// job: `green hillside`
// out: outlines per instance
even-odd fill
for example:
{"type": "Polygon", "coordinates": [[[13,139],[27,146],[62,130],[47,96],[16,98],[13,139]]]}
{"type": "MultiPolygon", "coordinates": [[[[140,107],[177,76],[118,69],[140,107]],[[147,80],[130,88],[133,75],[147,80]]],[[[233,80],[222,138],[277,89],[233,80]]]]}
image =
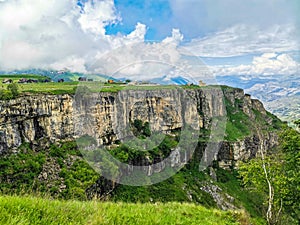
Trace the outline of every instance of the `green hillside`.
{"type": "Polygon", "coordinates": [[[143,204],[139,203],[135,204],[121,203],[98,202],[94,201],[85,202],[73,201],[61,201],[42,198],[32,197],[0,196],[0,224],[5,225],[26,225],[32,224],[49,225],[70,224],[74,225],[85,224],[95,225],[106,224],[139,224],[148,225],[158,224],[171,225],[175,224],[202,225],[227,225],[248,224],[247,216],[241,211],[222,211],[214,209],[209,209],[193,204],[181,203],[173,203],[143,204]]]}

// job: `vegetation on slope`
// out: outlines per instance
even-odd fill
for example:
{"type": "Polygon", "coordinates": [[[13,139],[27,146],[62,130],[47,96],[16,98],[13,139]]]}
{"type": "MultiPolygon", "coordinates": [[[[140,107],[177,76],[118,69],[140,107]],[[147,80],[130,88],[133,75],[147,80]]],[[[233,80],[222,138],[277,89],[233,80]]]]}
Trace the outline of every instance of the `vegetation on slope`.
{"type": "Polygon", "coordinates": [[[241,165],[239,172],[243,178],[244,185],[250,190],[260,194],[264,201],[265,214],[269,224],[297,224],[300,220],[300,142],[300,134],[295,130],[287,128],[280,133],[281,144],[276,151],[274,151],[260,158],[253,159],[241,165]]]}
{"type": "MultiPolygon", "coordinates": [[[[118,92],[122,90],[150,90],[173,89],[179,88],[188,89],[199,89],[220,88],[216,85],[212,85],[200,87],[197,85],[183,85],[179,86],[173,85],[133,85],[127,85],[123,83],[105,83],[109,77],[102,77],[96,76],[95,81],[91,82],[87,81],[83,82],[78,82],[79,74],[76,73],[72,74],[61,74],[52,81],[54,82],[40,82],[46,79],[50,80],[50,78],[46,76],[42,76],[34,74],[10,75],[0,75],[0,91],[6,91],[9,84],[4,84],[1,82],[5,79],[11,79],[15,85],[21,78],[38,80],[38,83],[23,83],[17,84],[19,93],[32,93],[55,94],[75,94],[78,86],[85,86],[89,88],[91,92],[109,92],[114,93],[118,92]],[[58,77],[61,79],[65,79],[65,82],[57,82],[58,77]],[[73,79],[67,79],[71,77],[73,79]]],[[[7,95],[7,97],[0,97],[0,101],[2,98],[3,100],[15,98],[16,96],[7,95]]],[[[94,78],[93,74],[88,76],[91,78],[94,78]]],[[[227,89],[230,87],[226,87],[227,89]]]]}
{"type": "Polygon", "coordinates": [[[227,113],[227,121],[225,135],[226,140],[231,141],[236,141],[241,139],[251,134],[250,128],[252,123],[248,116],[239,108],[237,102],[233,105],[227,101],[225,101],[227,113]]]}
{"type": "Polygon", "coordinates": [[[255,118],[250,118],[243,110],[243,105],[245,104],[241,99],[236,99],[233,105],[229,100],[225,98],[225,103],[227,114],[227,120],[225,134],[225,140],[230,141],[234,141],[241,140],[250,135],[257,134],[258,130],[263,133],[270,132],[276,132],[284,127],[284,123],[274,115],[266,111],[266,115],[256,109],[252,108],[251,110],[255,118]]]}
{"type": "Polygon", "coordinates": [[[147,225],[158,224],[171,225],[175,224],[214,225],[229,225],[248,224],[247,218],[243,212],[239,211],[223,211],[212,209],[207,209],[199,205],[183,203],[173,203],[143,204],[139,203],[135,204],[121,203],[107,203],[91,201],[87,202],[69,201],[60,201],[43,198],[29,197],[5,196],[0,196],[0,223],[3,225],[17,225],[38,224],[42,225],[77,224],[96,224],[143,224],[147,225]]]}
{"type": "MultiPolygon", "coordinates": [[[[0,190],[2,194],[22,194],[27,193],[42,196],[48,196],[59,199],[69,199],[88,200],[86,191],[100,176],[83,160],[75,142],[67,142],[56,145],[51,145],[43,150],[33,151],[27,143],[21,146],[18,154],[7,155],[0,158],[0,190]],[[42,178],[45,171],[48,174],[46,179],[42,178]]],[[[240,208],[244,208],[250,213],[250,217],[254,218],[255,224],[258,224],[259,218],[261,216],[260,211],[254,208],[261,204],[260,199],[252,197],[256,195],[247,195],[248,191],[243,190],[235,175],[228,171],[215,167],[217,174],[217,183],[213,182],[207,172],[209,171],[199,172],[199,161],[195,158],[184,168],[176,174],[163,182],[152,185],[139,187],[135,187],[123,185],[118,185],[107,199],[114,202],[140,203],[177,202],[187,202],[201,205],[211,209],[218,207],[210,194],[200,189],[204,185],[213,183],[220,186],[228,193],[236,199],[233,204],[240,208]]],[[[113,151],[116,157],[120,157],[122,151],[128,156],[122,160],[129,161],[134,161],[137,155],[129,149],[122,148],[120,152],[113,151]]],[[[168,138],[163,142],[164,149],[170,148],[174,144],[172,140],[168,138]]]]}
{"type": "Polygon", "coordinates": [[[58,81],[50,82],[26,83],[17,83],[20,79],[24,78],[29,79],[34,79],[40,81],[44,80],[49,78],[43,76],[35,75],[27,74],[29,75],[0,75],[0,95],[0,100],[6,100],[11,99],[17,97],[17,95],[13,96],[9,93],[7,93],[8,88],[10,84],[4,84],[1,82],[5,79],[11,79],[14,85],[17,85],[20,94],[23,93],[29,93],[56,94],[76,94],[77,88],[81,86],[89,88],[89,91],[94,92],[109,92],[114,93],[118,92],[122,90],[147,90],[170,89],[175,89],[176,87],[169,85],[128,85],[121,83],[105,83],[105,80],[97,81],[88,81],[82,82],[74,81],[56,82],[58,81]],[[2,96],[1,92],[4,92],[2,96]]]}
{"type": "Polygon", "coordinates": [[[18,194],[27,193],[42,193],[50,195],[53,197],[63,199],[72,199],[87,200],[85,190],[99,179],[99,175],[83,160],[75,142],[66,142],[59,144],[53,144],[46,148],[35,151],[26,143],[20,147],[17,154],[4,155],[0,157],[0,193],[5,194],[9,194],[14,193],[18,194]]]}

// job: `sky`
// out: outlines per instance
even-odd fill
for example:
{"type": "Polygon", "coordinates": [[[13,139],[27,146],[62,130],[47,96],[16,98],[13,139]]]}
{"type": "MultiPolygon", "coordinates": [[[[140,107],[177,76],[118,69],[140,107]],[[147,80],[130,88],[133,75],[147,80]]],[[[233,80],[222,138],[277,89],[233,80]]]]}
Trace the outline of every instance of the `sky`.
{"type": "Polygon", "coordinates": [[[165,76],[180,76],[184,74],[193,78],[221,75],[290,75],[298,72],[300,60],[299,54],[300,50],[298,38],[300,29],[299,20],[300,5],[299,0],[159,0],[39,0],[0,0],[0,71],[8,71],[33,68],[59,70],[66,69],[74,72],[91,73],[98,73],[118,77],[126,76],[135,79],[144,79],[165,76]]]}

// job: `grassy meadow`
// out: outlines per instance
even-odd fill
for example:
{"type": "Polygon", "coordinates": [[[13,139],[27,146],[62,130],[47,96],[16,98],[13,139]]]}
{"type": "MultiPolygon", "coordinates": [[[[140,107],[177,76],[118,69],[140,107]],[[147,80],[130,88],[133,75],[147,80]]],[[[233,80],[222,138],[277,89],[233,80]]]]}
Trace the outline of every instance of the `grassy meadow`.
{"type": "Polygon", "coordinates": [[[150,85],[128,85],[120,83],[114,83],[110,84],[103,81],[86,82],[70,81],[66,81],[61,83],[55,82],[41,83],[43,82],[35,83],[25,83],[19,84],[18,81],[22,78],[31,79],[35,79],[41,81],[49,78],[45,76],[36,75],[32,74],[27,74],[23,75],[0,75],[0,89],[6,90],[9,84],[4,84],[1,82],[5,79],[12,79],[13,83],[17,83],[18,87],[18,91],[21,93],[33,93],[56,94],[76,94],[76,88],[81,85],[89,88],[93,92],[118,92],[122,90],[152,90],[171,89],[182,88],[187,89],[214,88],[215,86],[200,87],[196,85],[189,86],[187,85],[178,86],[174,85],[154,85],[156,84],[150,85]]]}
{"type": "Polygon", "coordinates": [[[42,225],[77,224],[98,224],[141,224],[146,225],[161,224],[165,224],[212,225],[227,225],[248,224],[244,212],[238,211],[222,211],[214,209],[209,209],[194,204],[182,203],[162,203],[152,204],[148,203],[144,204],[138,203],[134,204],[130,203],[121,203],[99,202],[93,201],[83,202],[72,200],[66,201],[60,200],[52,200],[47,198],[11,196],[0,196],[0,224],[5,225],[21,225],[38,224],[42,225]]]}

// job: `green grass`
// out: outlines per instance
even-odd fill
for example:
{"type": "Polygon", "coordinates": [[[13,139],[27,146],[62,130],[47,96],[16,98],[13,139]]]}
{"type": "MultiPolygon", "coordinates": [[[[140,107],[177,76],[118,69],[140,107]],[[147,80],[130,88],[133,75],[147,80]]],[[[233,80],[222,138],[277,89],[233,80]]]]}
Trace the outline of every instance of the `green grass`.
{"type": "MultiPolygon", "coordinates": [[[[88,82],[80,83],[77,81],[73,81],[71,82],[66,82],[60,83],[56,82],[42,83],[36,83],[18,84],[18,89],[20,93],[32,93],[55,94],[76,94],[76,88],[81,85],[89,88],[93,92],[107,92],[116,93],[122,90],[152,90],[171,89],[175,89],[179,87],[167,85],[147,86],[127,86],[123,84],[106,84],[99,82],[88,82]]],[[[0,89],[7,89],[8,84],[3,84],[0,78],[0,89]]]]}
{"type": "Polygon", "coordinates": [[[54,82],[50,82],[48,83],[38,83],[20,84],[18,85],[20,93],[21,92],[39,93],[54,94],[71,94],[75,93],[74,87],[75,89],[78,84],[78,82],[70,82],[60,83],[54,82]]]}
{"type": "Polygon", "coordinates": [[[244,138],[245,137],[250,135],[251,133],[250,127],[252,127],[252,125],[250,119],[238,106],[239,102],[237,100],[235,105],[232,105],[226,98],[225,101],[227,112],[227,121],[225,135],[225,139],[229,141],[236,141],[244,138]]]}
{"type": "MultiPolygon", "coordinates": [[[[178,88],[187,89],[205,89],[216,88],[220,86],[212,85],[201,87],[194,85],[190,86],[186,85],[179,86],[173,85],[139,85],[113,84],[108,84],[104,83],[105,79],[100,82],[99,81],[89,82],[84,82],[80,83],[77,81],[68,81],[61,83],[56,82],[42,83],[38,83],[18,84],[19,92],[22,93],[32,93],[55,94],[76,94],[76,89],[80,84],[86,86],[93,92],[110,92],[114,93],[118,92],[122,90],[150,90],[173,89],[180,89],[178,88]]],[[[23,75],[0,75],[0,89],[7,89],[7,84],[2,84],[2,80],[7,78],[12,79],[14,83],[17,83],[20,78],[43,80],[47,78],[46,76],[43,76],[31,74],[25,74],[23,75]]],[[[77,75],[75,78],[77,79],[77,75]]]]}
{"type": "Polygon", "coordinates": [[[73,201],[61,201],[35,197],[0,196],[0,224],[5,225],[21,225],[38,224],[42,225],[77,224],[127,224],[141,224],[145,225],[160,224],[182,224],[223,225],[247,224],[247,219],[242,211],[238,211],[223,211],[212,209],[207,209],[202,206],[198,206],[194,204],[168,203],[146,204],[136,203],[138,204],[119,203],[101,202],[91,201],[87,202],[73,201]]]}
{"type": "Polygon", "coordinates": [[[217,184],[227,193],[235,198],[235,202],[239,205],[242,205],[245,209],[251,216],[251,219],[254,224],[266,224],[266,221],[262,218],[263,206],[262,196],[256,193],[252,192],[250,192],[244,189],[241,184],[241,180],[236,177],[240,176],[235,172],[237,171],[228,171],[218,167],[215,169],[218,179],[218,180],[217,184]]]}
{"type": "Polygon", "coordinates": [[[8,79],[12,79],[15,83],[16,82],[20,79],[24,78],[29,79],[36,79],[40,80],[49,78],[47,76],[43,76],[34,74],[28,74],[12,75],[2,75],[1,73],[0,77],[0,81],[2,84],[2,80],[8,78],[8,79]]]}

